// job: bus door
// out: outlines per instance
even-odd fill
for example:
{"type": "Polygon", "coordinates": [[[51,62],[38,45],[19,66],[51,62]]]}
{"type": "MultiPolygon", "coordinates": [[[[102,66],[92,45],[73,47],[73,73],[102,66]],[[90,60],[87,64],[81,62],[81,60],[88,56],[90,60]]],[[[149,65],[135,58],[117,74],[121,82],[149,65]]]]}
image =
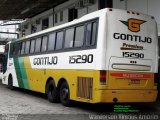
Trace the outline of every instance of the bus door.
{"type": "Polygon", "coordinates": [[[3,73],[5,73],[7,69],[8,57],[9,44],[8,43],[5,47],[5,51],[3,56],[2,57],[2,69],[3,73]]]}

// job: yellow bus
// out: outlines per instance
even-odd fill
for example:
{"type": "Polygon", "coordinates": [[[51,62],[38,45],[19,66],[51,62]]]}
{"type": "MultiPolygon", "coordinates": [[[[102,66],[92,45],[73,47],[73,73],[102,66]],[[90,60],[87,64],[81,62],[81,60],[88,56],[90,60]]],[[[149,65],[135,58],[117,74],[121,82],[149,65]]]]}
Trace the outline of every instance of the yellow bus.
{"type": "Polygon", "coordinates": [[[5,58],[2,83],[8,85],[9,88],[18,87],[22,88],[47,94],[48,100],[52,102],[60,102],[64,105],[67,106],[71,105],[71,101],[76,101],[92,103],[132,102],[152,102],[156,101],[157,93],[157,80],[156,75],[158,71],[158,50],[157,27],[154,17],[135,12],[116,9],[111,9],[107,8],[86,15],[71,22],[41,31],[25,37],[25,38],[16,40],[8,43],[5,49],[5,58]]]}

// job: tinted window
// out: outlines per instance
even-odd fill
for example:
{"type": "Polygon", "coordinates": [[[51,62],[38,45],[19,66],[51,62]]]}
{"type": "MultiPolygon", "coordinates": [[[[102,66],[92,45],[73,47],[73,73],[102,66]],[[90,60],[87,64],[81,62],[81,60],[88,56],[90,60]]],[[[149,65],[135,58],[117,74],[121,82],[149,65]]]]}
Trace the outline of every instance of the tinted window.
{"type": "Polygon", "coordinates": [[[56,43],[56,50],[62,49],[63,37],[63,31],[59,32],[57,32],[56,43]]]}
{"type": "Polygon", "coordinates": [[[77,47],[81,47],[83,45],[84,35],[84,26],[78,26],[80,27],[76,27],[75,39],[74,46],[77,47]]]}
{"type": "Polygon", "coordinates": [[[20,43],[14,43],[13,47],[14,45],[13,50],[13,55],[19,55],[20,47],[20,43]]]}
{"type": "Polygon", "coordinates": [[[30,49],[30,41],[26,41],[25,52],[25,54],[28,54],[30,49]]]}
{"type": "Polygon", "coordinates": [[[37,38],[36,41],[35,52],[40,52],[41,46],[41,38],[37,38]]]}
{"type": "Polygon", "coordinates": [[[55,33],[52,33],[50,34],[49,35],[48,47],[48,51],[54,50],[55,42],[55,33]]]}
{"type": "Polygon", "coordinates": [[[21,50],[21,54],[24,54],[25,46],[25,42],[23,42],[22,45],[21,50]]]}
{"type": "Polygon", "coordinates": [[[30,53],[34,53],[35,44],[35,40],[31,40],[31,42],[30,53]]]}
{"type": "Polygon", "coordinates": [[[8,53],[9,47],[8,43],[6,46],[5,44],[5,49],[4,53],[8,53]]]}
{"type": "Polygon", "coordinates": [[[86,35],[86,45],[89,46],[90,46],[91,42],[91,36],[92,28],[92,24],[90,22],[87,26],[86,35]]]}
{"type": "Polygon", "coordinates": [[[13,43],[11,43],[10,46],[10,54],[9,54],[11,58],[13,55],[13,43]]]}
{"type": "Polygon", "coordinates": [[[70,48],[73,47],[74,33],[74,28],[70,28],[72,29],[68,29],[66,30],[65,39],[65,43],[64,47],[66,48],[70,48]]]}
{"type": "Polygon", "coordinates": [[[17,54],[16,53],[16,47],[17,47],[15,43],[13,45],[13,55],[17,54]]]}
{"type": "Polygon", "coordinates": [[[47,40],[48,40],[47,36],[44,36],[42,39],[42,47],[41,51],[44,52],[47,50],[47,40]]]}
{"type": "Polygon", "coordinates": [[[86,37],[86,45],[88,46],[95,45],[96,41],[97,29],[97,23],[95,22],[91,23],[90,22],[87,26],[86,37]]]}
{"type": "Polygon", "coordinates": [[[20,55],[21,51],[22,43],[20,43],[22,42],[18,43],[18,55],[20,55]]]}
{"type": "Polygon", "coordinates": [[[95,22],[91,25],[93,25],[92,28],[92,36],[91,45],[95,45],[96,41],[97,31],[97,23],[95,22]]]}

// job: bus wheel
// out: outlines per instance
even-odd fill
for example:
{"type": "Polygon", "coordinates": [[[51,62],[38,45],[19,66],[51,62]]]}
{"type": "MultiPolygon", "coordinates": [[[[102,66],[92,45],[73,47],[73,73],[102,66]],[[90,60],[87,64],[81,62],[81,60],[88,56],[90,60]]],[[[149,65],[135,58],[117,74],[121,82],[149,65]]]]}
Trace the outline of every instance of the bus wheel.
{"type": "Polygon", "coordinates": [[[58,102],[59,101],[59,97],[58,93],[57,88],[56,88],[53,80],[51,80],[47,83],[46,87],[46,91],[47,97],[50,102],[58,102]]]}
{"type": "Polygon", "coordinates": [[[60,88],[60,100],[63,105],[68,107],[71,106],[70,95],[69,87],[67,83],[68,82],[63,82],[60,88]]]}
{"type": "Polygon", "coordinates": [[[13,84],[13,79],[11,75],[9,75],[8,82],[8,88],[12,90],[14,89],[13,84]]]}

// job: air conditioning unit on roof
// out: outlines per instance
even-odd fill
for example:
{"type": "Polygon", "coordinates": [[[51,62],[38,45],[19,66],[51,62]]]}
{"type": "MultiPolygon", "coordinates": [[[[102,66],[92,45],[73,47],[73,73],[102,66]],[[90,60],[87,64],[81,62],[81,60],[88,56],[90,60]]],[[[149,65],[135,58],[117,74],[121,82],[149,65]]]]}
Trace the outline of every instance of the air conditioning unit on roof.
{"type": "Polygon", "coordinates": [[[83,0],[78,0],[75,4],[75,9],[80,9],[84,8],[83,0]]]}
{"type": "Polygon", "coordinates": [[[84,7],[85,6],[93,5],[95,2],[95,0],[83,0],[84,7]]]}

